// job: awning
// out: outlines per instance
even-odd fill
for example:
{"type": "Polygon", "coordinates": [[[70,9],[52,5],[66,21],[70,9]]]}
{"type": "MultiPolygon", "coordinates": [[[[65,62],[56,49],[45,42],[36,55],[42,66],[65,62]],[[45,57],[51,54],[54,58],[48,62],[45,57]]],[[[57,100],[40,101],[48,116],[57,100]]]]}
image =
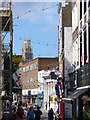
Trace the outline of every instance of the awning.
{"type": "Polygon", "coordinates": [[[90,88],[86,88],[82,89],[77,89],[68,96],[66,97],[68,98],[63,98],[61,99],[65,102],[69,102],[73,101],[78,98],[83,96],[89,89],[90,88]]]}
{"type": "Polygon", "coordinates": [[[67,97],[74,99],[75,99],[84,95],[89,89],[90,88],[85,88],[83,89],[78,89],[76,90],[67,97]]]}

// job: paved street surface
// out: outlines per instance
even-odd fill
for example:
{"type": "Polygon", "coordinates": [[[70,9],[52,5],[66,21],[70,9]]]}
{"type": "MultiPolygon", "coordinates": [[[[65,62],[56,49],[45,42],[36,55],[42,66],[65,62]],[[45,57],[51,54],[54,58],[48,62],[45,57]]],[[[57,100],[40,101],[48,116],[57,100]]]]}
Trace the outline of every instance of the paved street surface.
{"type": "Polygon", "coordinates": [[[45,111],[44,111],[41,117],[41,120],[48,120],[48,113],[45,111]]]}

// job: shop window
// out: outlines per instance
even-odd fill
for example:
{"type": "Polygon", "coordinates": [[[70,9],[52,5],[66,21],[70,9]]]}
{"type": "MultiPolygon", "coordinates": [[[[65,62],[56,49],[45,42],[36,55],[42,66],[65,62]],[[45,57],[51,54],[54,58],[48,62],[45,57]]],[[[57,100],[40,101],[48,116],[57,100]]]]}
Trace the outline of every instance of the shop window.
{"type": "Polygon", "coordinates": [[[80,21],[82,18],[82,2],[80,2],[80,21]]]}

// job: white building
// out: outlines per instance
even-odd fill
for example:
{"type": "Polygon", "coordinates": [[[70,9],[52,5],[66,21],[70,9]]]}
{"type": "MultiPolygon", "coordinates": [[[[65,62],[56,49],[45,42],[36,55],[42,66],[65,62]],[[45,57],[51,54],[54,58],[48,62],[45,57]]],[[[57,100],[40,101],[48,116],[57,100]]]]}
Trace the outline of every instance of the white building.
{"type": "Polygon", "coordinates": [[[72,29],[73,45],[73,64],[75,65],[75,69],[77,69],[81,67],[87,63],[90,62],[90,39],[89,41],[90,37],[90,33],[89,35],[90,31],[90,1],[88,0],[86,0],[86,3],[85,0],[81,0],[81,3],[79,0],[75,0],[77,1],[75,2],[72,10],[72,29]]]}
{"type": "Polygon", "coordinates": [[[51,70],[46,70],[48,71],[41,71],[42,73],[43,86],[44,94],[44,109],[46,109],[46,102],[47,104],[47,110],[50,110],[48,109],[53,108],[54,112],[55,110],[55,113],[58,108],[57,102],[55,101],[56,95],[55,89],[55,85],[57,82],[57,80],[55,79],[51,79],[51,74],[50,76],[51,70]]]}

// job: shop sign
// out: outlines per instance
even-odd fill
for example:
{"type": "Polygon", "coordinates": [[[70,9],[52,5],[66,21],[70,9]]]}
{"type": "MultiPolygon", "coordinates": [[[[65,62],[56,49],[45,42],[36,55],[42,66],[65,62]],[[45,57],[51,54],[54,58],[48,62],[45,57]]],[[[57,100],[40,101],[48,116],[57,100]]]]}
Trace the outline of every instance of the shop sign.
{"type": "Polygon", "coordinates": [[[28,95],[28,90],[22,90],[22,95],[28,95]]]}
{"type": "Polygon", "coordinates": [[[31,95],[37,95],[38,93],[38,89],[31,89],[31,95]]]}

